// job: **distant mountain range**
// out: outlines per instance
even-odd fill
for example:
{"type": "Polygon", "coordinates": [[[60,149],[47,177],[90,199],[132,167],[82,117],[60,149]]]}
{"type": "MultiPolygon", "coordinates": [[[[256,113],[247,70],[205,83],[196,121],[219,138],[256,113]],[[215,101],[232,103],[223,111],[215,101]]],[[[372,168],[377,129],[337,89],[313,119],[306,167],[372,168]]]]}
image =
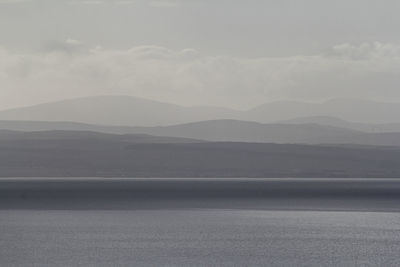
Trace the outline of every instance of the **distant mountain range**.
{"type": "MultiPolygon", "coordinates": [[[[74,136],[90,136],[91,140],[101,133],[116,135],[132,135],[137,141],[141,136],[143,142],[163,143],[174,142],[190,142],[197,140],[217,142],[243,142],[297,144],[343,144],[381,146],[400,146],[400,123],[377,123],[353,122],[342,119],[341,117],[349,117],[354,119],[378,121],[396,121],[400,110],[400,104],[355,100],[338,99],[319,104],[292,102],[278,102],[266,104],[246,111],[237,111],[223,108],[205,107],[186,107],[137,98],[121,96],[99,96],[73,99],[10,110],[0,111],[0,129],[7,130],[31,132],[38,131],[51,131],[46,133],[31,133],[30,136],[45,136],[50,139],[57,135],[68,133],[70,138],[73,131],[85,132],[74,136]],[[269,123],[262,123],[262,121],[274,121],[269,123]],[[300,117],[302,115],[314,115],[300,117]]],[[[118,141],[123,137],[119,136],[118,141]]]]}
{"type": "Polygon", "coordinates": [[[277,102],[267,104],[245,111],[211,107],[186,107],[130,97],[116,96],[101,96],[75,99],[10,110],[0,111],[0,177],[100,177],[104,176],[111,177],[400,177],[400,123],[394,123],[400,113],[400,104],[353,100],[334,100],[319,104],[292,102],[277,102]]]}
{"type": "Polygon", "coordinates": [[[250,120],[264,122],[270,122],[286,120],[302,117],[333,117],[355,122],[378,124],[395,123],[399,122],[398,114],[400,114],[400,103],[379,102],[355,99],[335,99],[320,103],[311,103],[288,101],[284,101],[268,103],[247,111],[245,116],[250,120]]]}
{"type": "Polygon", "coordinates": [[[400,123],[366,123],[352,122],[344,120],[339,118],[326,116],[313,116],[311,117],[304,117],[296,118],[288,120],[279,121],[279,123],[288,124],[310,124],[310,123],[314,124],[325,125],[344,128],[373,133],[394,132],[400,132],[400,123]]]}
{"type": "Polygon", "coordinates": [[[85,139],[116,138],[120,140],[134,140],[142,142],[154,143],[195,142],[200,140],[216,142],[243,142],[309,144],[345,144],[379,146],[400,146],[400,132],[371,133],[345,128],[315,124],[264,124],[246,121],[228,120],[214,120],[168,126],[148,127],[104,126],[67,122],[0,121],[0,129],[12,130],[9,134],[4,134],[10,131],[0,131],[0,140],[6,136],[9,140],[26,136],[37,139],[54,139],[64,135],[70,139],[85,139]],[[23,133],[11,132],[14,131],[23,131],[27,132],[40,131],[44,132],[23,133]]]}
{"type": "Polygon", "coordinates": [[[162,126],[208,120],[233,119],[238,120],[255,121],[263,123],[268,123],[302,117],[333,117],[366,124],[390,124],[399,120],[400,108],[400,103],[389,103],[350,99],[336,99],[320,103],[310,103],[286,101],[267,103],[252,109],[241,111],[231,109],[214,107],[187,107],[138,98],[127,96],[95,96],[83,98],[72,99],[26,107],[0,111],[0,120],[54,121],[66,121],[106,125],[151,126],[162,126]]]}
{"type": "Polygon", "coordinates": [[[132,131],[161,136],[170,136],[199,139],[218,142],[228,141],[231,142],[250,142],[273,143],[301,143],[312,144],[325,143],[325,140],[338,139],[347,137],[359,134],[360,132],[343,128],[313,124],[303,124],[299,125],[283,124],[263,124],[255,122],[232,120],[216,120],[212,121],[204,121],[170,126],[148,127],[133,127],[132,131]]]}
{"type": "Polygon", "coordinates": [[[42,104],[33,106],[0,111],[0,120],[52,121],[65,121],[107,125],[151,126],[165,125],[213,119],[225,119],[234,116],[236,117],[239,112],[228,109],[212,107],[186,107],[138,98],[126,96],[97,96],[91,97],[72,99],[56,102],[42,104]]]}
{"type": "Polygon", "coordinates": [[[205,121],[171,126],[157,127],[131,127],[132,132],[163,136],[168,136],[197,139],[219,142],[229,141],[230,142],[253,142],[267,143],[290,144],[350,144],[380,146],[400,146],[400,132],[369,133],[351,129],[310,123],[306,124],[263,124],[254,122],[231,120],[218,120],[214,121],[205,121]]]}

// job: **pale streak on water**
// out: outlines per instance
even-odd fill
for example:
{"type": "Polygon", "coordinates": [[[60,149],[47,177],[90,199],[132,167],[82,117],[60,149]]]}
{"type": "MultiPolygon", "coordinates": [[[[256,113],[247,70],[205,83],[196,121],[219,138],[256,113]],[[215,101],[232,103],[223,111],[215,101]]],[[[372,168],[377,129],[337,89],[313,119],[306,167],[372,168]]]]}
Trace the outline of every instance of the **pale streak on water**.
{"type": "MultiPolygon", "coordinates": [[[[156,207],[162,200],[147,207],[138,208],[142,202],[130,208],[117,209],[115,205],[111,209],[95,206],[95,209],[85,208],[76,208],[78,204],[99,199],[99,193],[93,194],[93,199],[81,199],[70,207],[66,206],[62,209],[52,209],[47,206],[25,209],[21,206],[28,200],[36,202],[35,196],[22,202],[15,202],[7,196],[5,202],[14,208],[9,208],[3,203],[0,210],[0,266],[174,266],[400,266],[400,212],[385,212],[385,204],[391,204],[391,211],[398,201],[395,191],[389,189],[388,202],[383,194],[374,195],[367,201],[362,193],[358,192],[358,198],[343,196],[343,202],[329,201],[322,196],[311,196],[312,201],[307,199],[307,194],[297,193],[296,199],[289,202],[294,210],[276,210],[280,207],[287,208],[288,203],[278,197],[259,197],[255,199],[243,196],[233,205],[219,203],[212,208],[204,208],[200,194],[196,194],[196,201],[183,206],[174,206],[177,202],[189,200],[190,196],[184,195],[165,206],[156,207]],[[296,210],[295,204],[298,199],[303,205],[312,204],[312,210],[296,210]],[[366,211],[375,200],[380,203],[374,206],[379,212],[366,211]],[[361,209],[363,200],[367,204],[361,209]],[[270,203],[275,210],[269,210],[270,203]],[[348,210],[342,203],[347,202],[348,210]],[[244,202],[245,206],[236,205],[244,202]],[[339,211],[332,211],[336,207],[339,211]],[[320,202],[326,204],[316,205],[320,202]]],[[[213,200],[206,200],[207,207],[212,207],[213,200]]],[[[65,194],[61,202],[65,205],[65,194]]],[[[336,193],[327,199],[337,197],[336,193]]],[[[227,202],[232,201],[230,193],[227,202]]],[[[225,202],[222,198],[215,200],[225,202]]],[[[393,182],[389,186],[393,190],[393,182]]]]}

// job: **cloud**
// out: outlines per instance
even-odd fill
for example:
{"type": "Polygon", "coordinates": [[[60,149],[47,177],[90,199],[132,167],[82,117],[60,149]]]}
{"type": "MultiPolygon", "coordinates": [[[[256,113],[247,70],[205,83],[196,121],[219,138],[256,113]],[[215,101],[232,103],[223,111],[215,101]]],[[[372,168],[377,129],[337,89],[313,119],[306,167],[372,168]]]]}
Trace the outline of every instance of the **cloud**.
{"type": "Polygon", "coordinates": [[[115,5],[113,4],[120,5],[124,5],[136,3],[139,0],[69,0],[68,2],[69,4],[80,5],[104,5],[106,4],[111,5],[109,4],[115,5]]]}
{"type": "Polygon", "coordinates": [[[358,45],[347,44],[349,43],[337,45],[328,51],[328,55],[330,55],[345,59],[358,60],[362,60],[386,58],[391,59],[400,57],[400,46],[398,45],[390,44],[386,43],[386,44],[378,42],[372,43],[365,43],[358,45]]]}
{"type": "Polygon", "coordinates": [[[163,8],[170,8],[178,6],[178,2],[173,0],[154,0],[149,2],[150,6],[154,7],[163,8]]]}
{"type": "MultiPolygon", "coordinates": [[[[179,0],[59,0],[61,3],[79,6],[80,5],[84,6],[85,5],[97,6],[112,5],[125,5],[138,4],[142,6],[148,6],[156,8],[171,8],[179,6],[182,2],[179,0]]],[[[13,4],[34,3],[49,3],[54,2],[51,0],[0,0],[0,4],[13,4]]]]}
{"type": "Polygon", "coordinates": [[[218,105],[245,108],[269,101],[285,99],[314,101],[337,97],[358,97],[400,101],[400,46],[395,44],[371,43],[357,45],[345,44],[335,46],[321,54],[309,56],[299,56],[275,58],[248,58],[204,55],[194,49],[174,50],[158,46],[139,46],[128,49],[109,49],[101,47],[91,47],[77,40],[71,39],[62,42],[51,42],[40,52],[23,54],[12,52],[4,48],[0,49],[0,106],[4,108],[71,97],[105,94],[125,94],[190,105],[218,105]]]}
{"type": "Polygon", "coordinates": [[[64,41],[52,41],[48,42],[43,46],[42,51],[46,53],[66,53],[71,55],[74,54],[84,53],[86,50],[85,44],[80,41],[71,38],[64,41]]]}
{"type": "Polygon", "coordinates": [[[31,0],[0,0],[0,4],[14,4],[27,3],[33,1],[31,0]]]}

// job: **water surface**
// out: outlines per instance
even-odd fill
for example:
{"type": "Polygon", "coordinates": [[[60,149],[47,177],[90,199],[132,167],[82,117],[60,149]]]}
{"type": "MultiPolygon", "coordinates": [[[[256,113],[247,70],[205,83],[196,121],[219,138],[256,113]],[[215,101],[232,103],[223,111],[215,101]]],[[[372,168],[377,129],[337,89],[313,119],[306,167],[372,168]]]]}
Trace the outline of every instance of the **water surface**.
{"type": "Polygon", "coordinates": [[[0,184],[0,266],[400,266],[400,180],[372,179],[368,180],[290,179],[283,180],[273,179],[205,179],[116,179],[1,179],[0,184]]]}

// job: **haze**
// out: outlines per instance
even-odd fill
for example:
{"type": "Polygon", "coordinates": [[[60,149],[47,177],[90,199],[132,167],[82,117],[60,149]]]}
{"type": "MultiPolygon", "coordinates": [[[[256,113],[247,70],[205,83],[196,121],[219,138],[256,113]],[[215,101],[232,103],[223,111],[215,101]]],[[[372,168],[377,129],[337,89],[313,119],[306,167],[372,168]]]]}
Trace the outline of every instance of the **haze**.
{"type": "Polygon", "coordinates": [[[123,1],[101,0],[90,1],[66,0],[55,1],[43,0],[0,0],[0,108],[4,109],[70,98],[98,95],[127,95],[188,106],[195,105],[209,105],[245,109],[276,100],[292,100],[318,102],[334,98],[360,98],[378,101],[400,102],[400,34],[396,27],[400,22],[398,12],[400,5],[398,1],[370,1],[360,0],[318,1],[314,0],[302,1],[192,1],[169,0],[149,1],[141,0],[123,1]]]}
{"type": "Polygon", "coordinates": [[[400,30],[400,0],[30,0],[0,0],[0,266],[317,266],[400,266],[400,30]]]}

